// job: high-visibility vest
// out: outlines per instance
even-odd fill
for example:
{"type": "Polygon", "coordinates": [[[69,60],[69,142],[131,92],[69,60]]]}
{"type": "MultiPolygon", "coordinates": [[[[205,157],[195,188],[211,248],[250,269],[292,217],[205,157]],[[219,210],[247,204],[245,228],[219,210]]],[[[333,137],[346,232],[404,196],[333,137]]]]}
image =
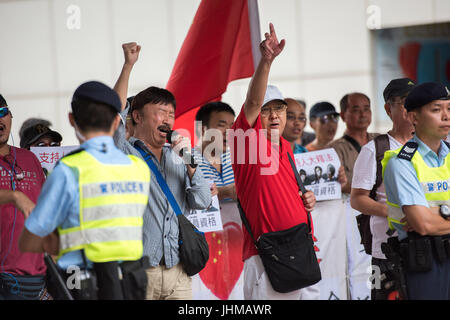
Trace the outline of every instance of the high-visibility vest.
{"type": "Polygon", "coordinates": [[[79,152],[62,158],[61,162],[78,172],[80,218],[80,226],[65,228],[59,227],[60,245],[60,256],[69,252],[84,249],[87,258],[94,262],[106,262],[120,260],[137,260],[141,258],[143,253],[142,235],[143,215],[148,202],[150,175],[149,169],[146,163],[137,157],[128,154],[131,164],[126,165],[116,164],[105,164],[101,163],[89,153],[85,151],[79,152]]]}
{"type": "MultiPolygon", "coordinates": [[[[429,167],[425,162],[419,152],[410,149],[406,149],[409,153],[415,152],[410,161],[416,172],[417,177],[422,187],[426,199],[428,203],[429,207],[436,207],[443,204],[450,205],[450,152],[446,157],[442,166],[438,167],[429,167]]],[[[401,221],[405,216],[400,206],[387,198],[388,212],[388,220],[390,229],[394,230],[395,229],[393,224],[404,225],[401,221]]],[[[384,180],[385,169],[390,159],[399,154],[405,146],[401,146],[399,149],[386,151],[382,164],[383,168],[382,172],[384,180]]]]}

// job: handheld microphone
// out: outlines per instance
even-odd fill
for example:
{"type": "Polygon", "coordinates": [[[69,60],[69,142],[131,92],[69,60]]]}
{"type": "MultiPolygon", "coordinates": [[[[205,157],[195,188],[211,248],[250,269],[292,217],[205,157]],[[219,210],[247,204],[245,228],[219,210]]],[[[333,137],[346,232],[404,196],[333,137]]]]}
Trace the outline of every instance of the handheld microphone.
{"type": "MultiPolygon", "coordinates": [[[[185,156],[191,159],[189,165],[193,168],[195,169],[196,168],[198,164],[196,163],[194,158],[189,149],[188,148],[184,148],[180,150],[180,156],[183,157],[185,156]]],[[[167,130],[160,130],[167,133],[166,137],[168,142],[171,144],[176,141],[179,135],[179,133],[174,130],[169,130],[171,129],[167,130]]]]}

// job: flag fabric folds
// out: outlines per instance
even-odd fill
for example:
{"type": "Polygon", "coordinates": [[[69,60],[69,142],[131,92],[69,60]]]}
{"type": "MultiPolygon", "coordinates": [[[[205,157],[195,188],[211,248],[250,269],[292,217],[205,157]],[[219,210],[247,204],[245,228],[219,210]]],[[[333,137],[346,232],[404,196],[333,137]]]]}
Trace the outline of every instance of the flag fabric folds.
{"type": "Polygon", "coordinates": [[[250,77],[253,75],[257,61],[259,61],[259,52],[258,47],[260,39],[258,8],[256,0],[202,0],[186,37],[177,58],[166,88],[174,94],[177,102],[175,128],[183,127],[189,130],[193,125],[195,114],[193,110],[208,102],[220,100],[222,95],[226,90],[228,83],[234,80],[250,77]],[[190,111],[185,120],[181,117],[190,111]]]}

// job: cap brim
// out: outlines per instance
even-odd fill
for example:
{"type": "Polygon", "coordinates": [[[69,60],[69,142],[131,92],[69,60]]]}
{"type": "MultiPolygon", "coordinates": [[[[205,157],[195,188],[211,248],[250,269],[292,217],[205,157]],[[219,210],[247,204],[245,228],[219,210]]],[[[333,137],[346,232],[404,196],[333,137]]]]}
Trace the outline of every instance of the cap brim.
{"type": "Polygon", "coordinates": [[[58,142],[60,142],[62,141],[62,137],[58,132],[54,131],[50,131],[39,134],[35,137],[26,144],[27,145],[29,146],[34,143],[42,137],[47,136],[49,136],[53,138],[58,142]]]}
{"type": "Polygon", "coordinates": [[[334,111],[323,111],[321,112],[320,112],[314,115],[310,116],[310,117],[314,118],[318,118],[323,116],[326,115],[335,115],[340,116],[340,114],[334,111]]]}
{"type": "Polygon", "coordinates": [[[273,101],[277,101],[282,103],[286,105],[288,105],[286,101],[281,99],[273,99],[271,100],[270,100],[263,104],[262,107],[263,107],[269,103],[273,101]]]}
{"type": "Polygon", "coordinates": [[[413,90],[415,86],[408,86],[408,88],[406,88],[403,90],[399,90],[399,91],[389,95],[389,96],[385,98],[385,102],[386,104],[388,100],[393,97],[403,97],[407,95],[413,90]]]}

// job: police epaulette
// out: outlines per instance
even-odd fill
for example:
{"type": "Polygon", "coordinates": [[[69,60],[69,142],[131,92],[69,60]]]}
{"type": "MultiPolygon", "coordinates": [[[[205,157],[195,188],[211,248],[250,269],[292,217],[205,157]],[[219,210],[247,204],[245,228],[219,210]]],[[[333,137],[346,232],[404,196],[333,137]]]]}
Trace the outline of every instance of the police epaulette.
{"type": "Polygon", "coordinates": [[[418,143],[410,141],[405,144],[400,151],[397,156],[398,158],[403,159],[410,161],[413,157],[418,148],[418,143]]]}

